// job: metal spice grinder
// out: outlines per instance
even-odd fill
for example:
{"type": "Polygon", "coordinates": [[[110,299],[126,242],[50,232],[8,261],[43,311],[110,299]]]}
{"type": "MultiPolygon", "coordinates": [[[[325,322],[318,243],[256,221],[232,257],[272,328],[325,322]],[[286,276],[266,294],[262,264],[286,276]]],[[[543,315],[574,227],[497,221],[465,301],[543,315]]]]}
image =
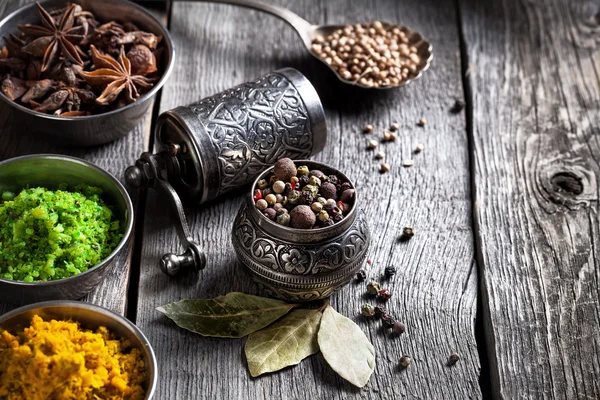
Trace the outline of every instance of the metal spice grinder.
{"type": "Polygon", "coordinates": [[[199,243],[193,240],[182,205],[182,199],[188,204],[200,205],[238,187],[251,183],[260,174],[281,158],[304,159],[321,151],[325,147],[327,132],[324,111],[315,89],[304,75],[292,68],[285,68],[201,100],[188,106],[182,106],[161,114],[158,118],[155,132],[156,154],[144,152],[133,166],[128,167],[125,173],[126,182],[133,187],[145,186],[155,190],[168,198],[177,216],[177,229],[180,239],[188,249],[181,255],[165,254],[160,261],[161,270],[168,275],[175,275],[183,270],[192,269],[196,271],[205,268],[206,258],[199,243]]]}

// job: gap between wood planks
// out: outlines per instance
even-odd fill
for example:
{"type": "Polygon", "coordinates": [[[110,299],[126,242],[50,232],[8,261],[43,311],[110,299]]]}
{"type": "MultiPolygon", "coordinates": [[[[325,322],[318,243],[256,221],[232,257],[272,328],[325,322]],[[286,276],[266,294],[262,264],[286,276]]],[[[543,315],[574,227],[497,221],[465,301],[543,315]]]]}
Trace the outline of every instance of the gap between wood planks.
{"type": "MultiPolygon", "coordinates": [[[[469,158],[469,173],[471,177],[471,189],[472,225],[473,232],[476,233],[475,202],[474,158],[473,131],[473,105],[472,90],[469,78],[470,68],[465,37],[463,30],[462,15],[462,11],[458,0],[455,1],[460,48],[462,85],[463,84],[465,107],[466,129],[469,158]]],[[[482,295],[483,276],[482,272],[479,268],[481,261],[477,236],[474,233],[473,237],[475,258],[473,262],[478,270],[478,282],[477,303],[475,327],[475,339],[479,356],[480,366],[479,384],[483,400],[484,399],[492,398],[492,393],[488,349],[483,320],[483,307],[484,307],[482,295]]]]}
{"type": "MultiPolygon", "coordinates": [[[[135,212],[134,241],[132,252],[131,264],[125,309],[125,317],[136,324],[138,303],[141,262],[143,246],[144,221],[147,199],[148,188],[144,187],[138,190],[138,206],[135,212]]],[[[148,147],[145,151],[153,152],[154,144],[154,132],[157,118],[160,114],[160,106],[163,88],[161,88],[157,93],[153,104],[151,121],[150,134],[148,147]]],[[[145,6],[148,8],[155,6],[160,7],[165,14],[167,30],[170,30],[172,3],[173,0],[167,0],[163,3],[149,3],[145,6]]]]}

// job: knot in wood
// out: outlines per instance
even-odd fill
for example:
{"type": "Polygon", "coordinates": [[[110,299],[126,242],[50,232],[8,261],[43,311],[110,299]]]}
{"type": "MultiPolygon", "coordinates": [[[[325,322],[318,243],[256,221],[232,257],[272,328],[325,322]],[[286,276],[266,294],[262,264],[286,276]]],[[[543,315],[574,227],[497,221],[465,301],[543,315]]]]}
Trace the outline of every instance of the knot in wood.
{"type": "Polygon", "coordinates": [[[580,195],[584,191],[583,183],[583,179],[572,172],[560,172],[555,174],[551,179],[551,183],[552,187],[555,192],[560,193],[575,195],[580,195]]]}

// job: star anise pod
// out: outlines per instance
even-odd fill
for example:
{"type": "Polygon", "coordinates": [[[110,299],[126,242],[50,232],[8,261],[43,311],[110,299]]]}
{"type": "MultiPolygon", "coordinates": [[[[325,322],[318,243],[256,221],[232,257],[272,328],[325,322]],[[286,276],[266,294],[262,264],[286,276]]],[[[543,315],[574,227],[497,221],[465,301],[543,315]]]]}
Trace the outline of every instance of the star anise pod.
{"type": "Polygon", "coordinates": [[[123,91],[126,103],[131,103],[137,100],[140,96],[140,91],[147,89],[153,86],[151,80],[141,75],[133,75],[131,72],[131,62],[125,55],[124,49],[122,46],[119,54],[118,61],[109,55],[103,55],[99,53],[95,46],[91,45],[92,59],[94,64],[97,69],[90,72],[81,71],[80,74],[92,87],[104,87],[104,91],[95,101],[101,105],[108,105],[117,99],[123,91]]]}
{"type": "Polygon", "coordinates": [[[84,65],[76,46],[83,38],[80,27],[73,27],[74,23],[74,13],[77,5],[72,4],[64,13],[58,22],[37,2],[36,2],[42,22],[41,26],[23,25],[18,25],[18,28],[25,34],[36,39],[23,48],[23,51],[35,56],[39,57],[43,56],[42,71],[46,71],[52,64],[56,62],[60,54],[67,59],[76,64],[84,65]]]}
{"type": "Polygon", "coordinates": [[[43,103],[38,104],[33,101],[31,101],[34,110],[42,112],[54,111],[54,115],[61,115],[66,112],[79,111],[81,104],[90,102],[95,99],[95,95],[91,91],[74,87],[65,87],[63,86],[50,95],[43,103]]]}

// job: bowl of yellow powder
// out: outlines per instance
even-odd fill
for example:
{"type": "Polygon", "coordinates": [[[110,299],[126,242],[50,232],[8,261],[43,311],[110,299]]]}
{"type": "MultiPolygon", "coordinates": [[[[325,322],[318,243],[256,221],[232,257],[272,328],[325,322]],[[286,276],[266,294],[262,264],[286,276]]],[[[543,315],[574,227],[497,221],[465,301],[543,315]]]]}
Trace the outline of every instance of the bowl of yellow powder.
{"type": "Polygon", "coordinates": [[[106,276],[113,271],[121,252],[125,249],[133,228],[133,207],[128,194],[119,181],[106,171],[84,160],[60,155],[34,155],[14,158],[0,163],[0,301],[21,304],[47,300],[74,299],[83,297],[103,281],[106,276]]]}
{"type": "Polygon", "coordinates": [[[101,307],[77,301],[51,301],[24,306],[0,317],[0,399],[17,400],[78,399],[147,400],[153,397],[157,379],[157,367],[155,355],[146,337],[135,325],[123,317],[101,307]]]}

